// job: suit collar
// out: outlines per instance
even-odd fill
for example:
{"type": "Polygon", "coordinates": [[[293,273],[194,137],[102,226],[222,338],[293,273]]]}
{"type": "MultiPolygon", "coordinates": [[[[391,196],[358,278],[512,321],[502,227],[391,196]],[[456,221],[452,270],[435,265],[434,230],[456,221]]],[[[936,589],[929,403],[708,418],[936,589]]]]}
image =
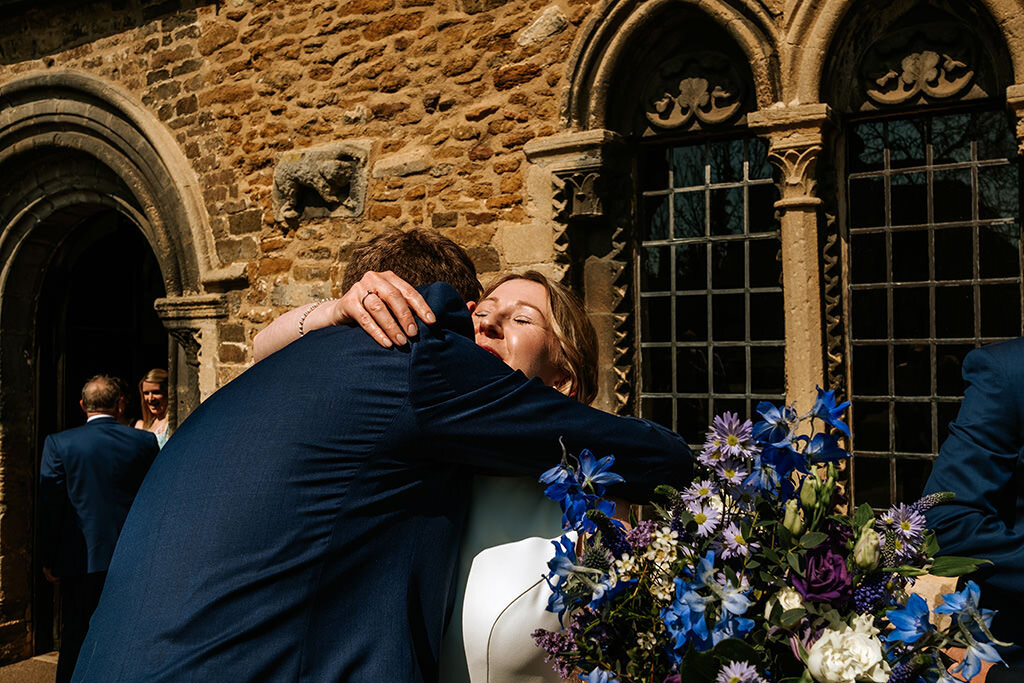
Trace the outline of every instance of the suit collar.
{"type": "Polygon", "coordinates": [[[111,422],[116,422],[116,418],[111,415],[97,415],[87,420],[87,424],[105,424],[111,422]]]}

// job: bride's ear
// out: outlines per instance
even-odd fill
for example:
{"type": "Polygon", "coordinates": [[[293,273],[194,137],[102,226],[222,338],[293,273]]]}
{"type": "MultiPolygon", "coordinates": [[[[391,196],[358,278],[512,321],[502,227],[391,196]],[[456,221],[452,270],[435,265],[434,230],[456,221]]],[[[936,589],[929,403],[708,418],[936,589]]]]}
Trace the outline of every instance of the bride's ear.
{"type": "Polygon", "coordinates": [[[575,397],[577,393],[577,389],[573,382],[569,373],[563,371],[563,374],[556,380],[552,386],[561,393],[569,397],[575,397]]]}
{"type": "Polygon", "coordinates": [[[467,301],[466,304],[468,310],[470,314],[472,314],[477,306],[477,302],[473,301],[467,301]]]}

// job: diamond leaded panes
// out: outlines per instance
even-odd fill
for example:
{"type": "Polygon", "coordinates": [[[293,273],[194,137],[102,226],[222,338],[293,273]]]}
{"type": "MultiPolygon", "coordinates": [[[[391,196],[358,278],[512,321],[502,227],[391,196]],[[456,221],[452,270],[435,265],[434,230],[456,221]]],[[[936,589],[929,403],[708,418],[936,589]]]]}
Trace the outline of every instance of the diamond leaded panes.
{"type": "Polygon", "coordinates": [[[780,401],[784,398],[784,323],[782,299],[779,226],[773,206],[777,198],[766,141],[754,137],[645,148],[639,158],[641,221],[637,252],[639,288],[639,338],[641,381],[641,414],[679,431],[690,443],[700,443],[712,416],[728,409],[747,417],[760,399],[780,401]]]}
{"type": "Polygon", "coordinates": [[[850,127],[847,166],[849,260],[848,264],[850,384],[853,399],[854,493],[857,503],[866,501],[878,507],[915,499],[921,492],[950,421],[955,418],[963,392],[960,367],[965,354],[977,346],[1022,334],[1022,262],[1020,223],[1020,183],[1015,140],[1007,115],[999,111],[971,111],[938,115],[857,122],[850,127]]]}

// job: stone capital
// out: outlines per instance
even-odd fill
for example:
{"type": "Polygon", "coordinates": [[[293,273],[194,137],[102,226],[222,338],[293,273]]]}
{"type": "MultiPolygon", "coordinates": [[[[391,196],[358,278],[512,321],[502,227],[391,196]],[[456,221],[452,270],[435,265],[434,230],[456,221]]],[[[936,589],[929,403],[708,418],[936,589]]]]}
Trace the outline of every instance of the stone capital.
{"type": "Polygon", "coordinates": [[[781,171],[780,188],[780,198],[774,206],[783,212],[793,210],[816,211],[823,201],[816,194],[816,164],[821,152],[826,129],[833,123],[831,111],[827,104],[808,104],[791,106],[778,106],[752,113],[748,118],[750,125],[770,139],[769,160],[781,171]]]}
{"type": "Polygon", "coordinates": [[[585,169],[600,167],[613,154],[623,147],[623,138],[618,133],[601,129],[595,129],[530,140],[523,146],[527,160],[531,163],[546,167],[552,172],[585,169]]]}
{"type": "Polygon", "coordinates": [[[199,295],[159,298],[154,303],[154,307],[166,328],[192,327],[196,326],[201,322],[227,317],[228,309],[226,297],[222,294],[205,294],[199,295]]]}

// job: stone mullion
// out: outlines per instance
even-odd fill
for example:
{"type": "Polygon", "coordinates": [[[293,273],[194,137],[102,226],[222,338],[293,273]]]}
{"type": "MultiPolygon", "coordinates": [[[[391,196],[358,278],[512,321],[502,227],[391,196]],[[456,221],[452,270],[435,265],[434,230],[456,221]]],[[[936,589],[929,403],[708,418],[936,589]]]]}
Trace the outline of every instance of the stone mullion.
{"type": "Polygon", "coordinates": [[[1015,84],[1008,87],[1006,91],[1006,98],[1007,106],[1015,117],[1015,133],[1018,143],[1018,154],[1024,154],[1024,84],[1015,84]]]}
{"type": "Polygon", "coordinates": [[[765,110],[752,114],[749,119],[752,128],[759,129],[770,141],[769,159],[779,170],[780,199],[774,204],[780,216],[785,324],[785,365],[788,402],[797,404],[799,410],[808,410],[813,403],[817,386],[826,386],[823,344],[818,229],[819,215],[823,202],[816,194],[816,167],[822,148],[825,128],[829,121],[829,111],[826,105],[820,104],[765,110]]]}

